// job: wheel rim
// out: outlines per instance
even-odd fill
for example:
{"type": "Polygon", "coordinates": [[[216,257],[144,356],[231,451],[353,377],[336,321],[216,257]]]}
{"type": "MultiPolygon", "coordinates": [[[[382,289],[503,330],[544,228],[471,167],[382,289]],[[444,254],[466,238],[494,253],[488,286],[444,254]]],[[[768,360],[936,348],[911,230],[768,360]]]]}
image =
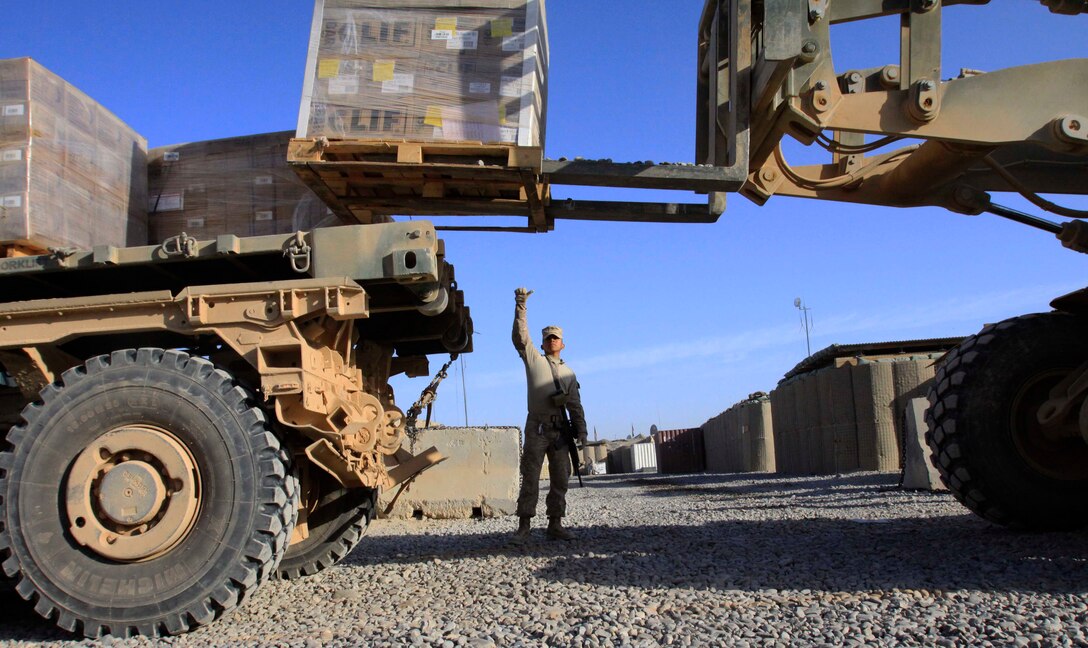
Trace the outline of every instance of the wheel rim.
{"type": "Polygon", "coordinates": [[[1079,432],[1078,407],[1073,407],[1064,419],[1052,425],[1044,426],[1038,422],[1037,413],[1042,405],[1049,399],[1049,391],[1067,375],[1069,371],[1051,371],[1038,374],[1027,381],[1018,392],[1012,403],[1011,416],[1012,439],[1020,456],[1036,472],[1047,477],[1060,480],[1075,481],[1088,479],[1088,448],[1079,432]]]}
{"type": "Polygon", "coordinates": [[[200,497],[200,478],[195,460],[183,443],[166,430],[148,425],[130,425],[110,431],[98,437],[78,455],[66,480],[65,496],[70,530],[77,542],[103,557],[120,562],[138,562],[152,559],[169,551],[185,538],[197,517],[200,497]]]}

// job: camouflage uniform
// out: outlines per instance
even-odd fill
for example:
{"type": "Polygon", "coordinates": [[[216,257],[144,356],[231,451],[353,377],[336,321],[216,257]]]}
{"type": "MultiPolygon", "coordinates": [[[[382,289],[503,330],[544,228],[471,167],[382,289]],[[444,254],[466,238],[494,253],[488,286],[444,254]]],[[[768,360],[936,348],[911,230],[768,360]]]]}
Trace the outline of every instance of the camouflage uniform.
{"type": "MultiPolygon", "coordinates": [[[[548,457],[550,486],[546,502],[547,517],[562,518],[566,511],[566,495],[571,469],[568,446],[561,433],[561,408],[553,403],[552,396],[556,393],[555,380],[567,397],[566,409],[577,436],[584,441],[587,433],[583,409],[580,401],[579,386],[573,370],[560,359],[542,354],[532,343],[528,328],[525,302],[516,302],[512,341],[524,363],[526,372],[528,413],[524,435],[524,445],[520,465],[521,487],[517,508],[518,516],[534,516],[538,500],[540,475],[544,458],[548,457]]],[[[557,331],[561,339],[562,333],[558,327],[546,327],[543,332],[557,331]]]]}

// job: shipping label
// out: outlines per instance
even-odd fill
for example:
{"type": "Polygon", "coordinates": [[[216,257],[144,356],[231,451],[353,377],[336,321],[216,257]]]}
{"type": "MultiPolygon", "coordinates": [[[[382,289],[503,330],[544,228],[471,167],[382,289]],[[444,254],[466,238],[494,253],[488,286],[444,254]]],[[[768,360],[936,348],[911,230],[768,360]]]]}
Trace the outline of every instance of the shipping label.
{"type": "Polygon", "coordinates": [[[441,107],[437,106],[428,106],[424,120],[424,124],[432,126],[436,128],[443,128],[443,112],[441,107]]]}
{"type": "Polygon", "coordinates": [[[443,139],[449,141],[460,141],[465,140],[487,142],[493,142],[499,139],[499,129],[497,125],[446,119],[443,129],[443,139]]]}
{"type": "Polygon", "coordinates": [[[321,79],[331,78],[339,76],[340,72],[340,65],[341,61],[338,59],[320,59],[318,63],[318,78],[321,79]]]}
{"type": "Polygon", "coordinates": [[[256,176],[254,179],[254,185],[270,185],[274,184],[274,177],[269,175],[263,175],[261,176],[256,176]]]}
{"type": "Polygon", "coordinates": [[[18,208],[22,206],[23,202],[23,198],[22,194],[13,194],[11,195],[0,196],[0,207],[7,208],[18,208]]]}
{"type": "Polygon", "coordinates": [[[163,153],[163,160],[166,162],[176,162],[180,160],[180,152],[176,151],[171,151],[163,153]]]}
{"type": "Polygon", "coordinates": [[[475,31],[457,31],[447,40],[446,49],[451,50],[478,50],[479,32],[475,31]]]}
{"type": "Polygon", "coordinates": [[[329,80],[328,87],[328,93],[330,96],[345,95],[357,95],[359,92],[359,82],[357,77],[338,77],[329,80]]]}
{"type": "Polygon", "coordinates": [[[525,33],[511,35],[503,38],[502,49],[505,52],[517,52],[526,50],[525,39],[525,33]]]}
{"type": "Polygon", "coordinates": [[[487,82],[470,82],[469,89],[470,94],[491,94],[491,84],[487,82]]]}
{"type": "Polygon", "coordinates": [[[17,148],[15,149],[9,149],[0,151],[0,162],[8,162],[21,161],[23,158],[23,153],[22,149],[17,148]]]}
{"type": "Polygon", "coordinates": [[[178,193],[173,193],[165,194],[166,193],[149,197],[149,212],[153,213],[173,211],[180,211],[184,209],[184,200],[182,194],[178,193]]]}
{"type": "Polygon", "coordinates": [[[500,141],[510,143],[517,143],[518,128],[508,127],[500,127],[499,131],[500,135],[500,141]]]}
{"type": "Polygon", "coordinates": [[[498,18],[490,21],[491,38],[506,37],[513,35],[513,18],[498,18]]]}
{"type": "Polygon", "coordinates": [[[4,117],[20,116],[25,115],[25,104],[8,104],[3,106],[2,113],[4,117]]]}
{"type": "Polygon", "coordinates": [[[394,80],[396,65],[396,60],[378,60],[374,62],[372,78],[373,82],[384,82],[394,80]]]}
{"type": "Polygon", "coordinates": [[[265,210],[255,212],[254,217],[254,221],[272,221],[274,218],[274,213],[271,211],[265,210]]]}
{"type": "Polygon", "coordinates": [[[447,41],[451,39],[454,33],[454,30],[442,29],[436,29],[431,31],[431,40],[443,40],[447,41]]]}
{"type": "Polygon", "coordinates": [[[186,220],[186,228],[201,228],[205,227],[205,219],[198,217],[196,218],[190,218],[186,220]]]}
{"type": "Polygon", "coordinates": [[[382,83],[382,94],[402,94],[414,92],[414,74],[393,74],[393,78],[382,83]]]}
{"type": "Polygon", "coordinates": [[[446,31],[453,32],[457,31],[458,21],[457,17],[438,17],[435,22],[435,31],[446,31]]]}

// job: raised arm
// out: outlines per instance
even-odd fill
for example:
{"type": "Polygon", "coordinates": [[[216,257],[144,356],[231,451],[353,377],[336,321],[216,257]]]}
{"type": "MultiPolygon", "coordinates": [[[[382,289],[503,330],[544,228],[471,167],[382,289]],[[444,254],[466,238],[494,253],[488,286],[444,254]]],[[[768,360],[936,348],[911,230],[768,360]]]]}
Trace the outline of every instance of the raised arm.
{"type": "Polygon", "coordinates": [[[527,310],[526,303],[529,296],[533,291],[523,287],[520,287],[515,290],[515,309],[512,336],[512,340],[514,347],[518,350],[519,354],[525,355],[526,349],[532,348],[532,344],[527,321],[527,310]]]}

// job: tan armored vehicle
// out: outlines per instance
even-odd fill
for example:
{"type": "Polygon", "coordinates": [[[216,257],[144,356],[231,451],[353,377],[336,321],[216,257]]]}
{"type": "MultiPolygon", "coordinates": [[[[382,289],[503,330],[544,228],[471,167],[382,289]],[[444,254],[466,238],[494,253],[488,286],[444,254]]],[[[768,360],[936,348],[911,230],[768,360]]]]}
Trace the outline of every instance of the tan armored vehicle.
{"type": "Polygon", "coordinates": [[[12,426],[0,455],[4,566],[37,611],[67,630],[91,635],[176,634],[214,619],[236,606],[275,572],[287,578],[316,573],[349,553],[374,515],[376,489],[391,488],[437,460],[433,452],[413,457],[400,448],[406,422],[387,384],[390,375],[426,373],[426,354],[470,352],[472,322],[432,224],[416,222],[320,229],[294,235],[198,241],[180,236],[153,247],[113,248],[0,260],[0,358],[12,381],[3,388],[3,417],[12,426]]]}

